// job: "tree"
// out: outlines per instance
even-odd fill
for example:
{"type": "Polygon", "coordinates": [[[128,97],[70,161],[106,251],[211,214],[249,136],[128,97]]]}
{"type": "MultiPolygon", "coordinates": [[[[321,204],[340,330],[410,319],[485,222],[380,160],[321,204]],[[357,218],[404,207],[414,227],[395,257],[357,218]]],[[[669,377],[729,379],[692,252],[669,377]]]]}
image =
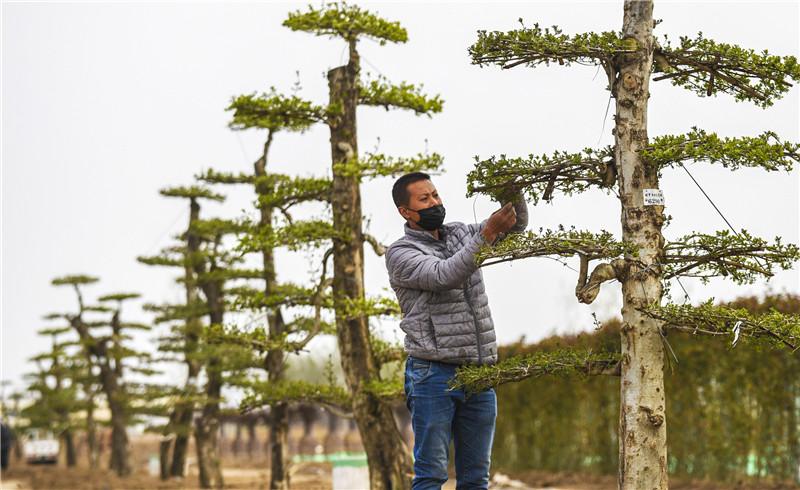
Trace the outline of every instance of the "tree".
{"type": "MultiPolygon", "coordinates": [[[[322,299],[330,285],[325,273],[330,252],[324,254],[320,282],[314,290],[309,292],[307,303],[315,308],[313,317],[299,317],[290,322],[285,320],[282,308],[298,305],[296,300],[292,301],[298,289],[277,282],[274,249],[279,246],[299,247],[305,245],[313,245],[330,237],[332,228],[323,221],[296,221],[291,217],[290,208],[305,201],[330,201],[331,184],[329,178],[297,177],[267,171],[269,151],[276,133],[283,131],[303,131],[326,116],[323,109],[295,96],[287,97],[277,93],[273,87],[269,93],[237,96],[227,109],[235,112],[229,126],[236,131],[254,128],[267,131],[261,157],[254,163],[253,174],[222,173],[210,169],[197,177],[204,182],[220,184],[247,184],[253,187],[257,197],[258,221],[243,219],[236,224],[240,237],[239,249],[242,253],[255,252],[261,256],[261,270],[255,271],[264,284],[261,290],[238,288],[239,305],[244,309],[266,310],[268,328],[266,332],[258,326],[252,331],[237,329],[230,331],[230,340],[254,347],[261,358],[260,367],[266,371],[268,386],[248,381],[243,384],[260,392],[262,401],[265,389],[273,391],[285,380],[286,353],[298,353],[326,326],[321,317],[322,299]],[[278,211],[284,218],[284,224],[278,224],[275,215],[278,211]],[[289,337],[303,334],[300,338],[289,341],[289,337]]],[[[288,399],[279,399],[270,405],[269,427],[271,456],[270,473],[270,489],[284,489],[290,486],[288,466],[288,399]]]]}
{"type": "Polygon", "coordinates": [[[56,286],[71,286],[75,291],[78,302],[78,313],[61,315],[68,320],[74,332],[78,335],[79,341],[86,363],[86,369],[97,368],[100,383],[110,411],[112,435],[111,452],[109,468],[120,476],[127,476],[131,471],[129,458],[127,428],[135,411],[136,398],[133,394],[132,387],[124,381],[125,361],[129,359],[147,360],[147,354],[129,348],[122,343],[130,338],[126,333],[130,330],[148,330],[149,326],[137,323],[125,322],[120,319],[122,302],[139,297],[137,293],[120,293],[103,296],[98,299],[102,302],[115,302],[117,307],[109,307],[102,305],[92,306],[84,304],[81,286],[95,283],[99,279],[86,275],[71,275],[53,279],[52,284],[56,286]],[[110,321],[90,321],[83,317],[86,312],[105,313],[112,313],[110,321]],[[99,329],[110,329],[110,333],[94,333],[99,329]]]}
{"type": "Polygon", "coordinates": [[[367,178],[400,174],[416,170],[435,170],[441,165],[441,157],[437,155],[421,155],[411,158],[394,158],[377,154],[359,157],[357,135],[357,106],[362,105],[409,109],[419,115],[440,112],[443,106],[440,97],[425,97],[417,86],[406,83],[391,85],[385,79],[365,80],[361,78],[360,59],[357,47],[358,39],[371,38],[381,44],[407,42],[407,32],[398,23],[385,20],[356,6],[332,3],[317,9],[310,7],[306,12],[292,12],[283,24],[290,29],[339,38],[347,43],[349,58],[348,64],[328,70],[329,99],[325,123],[330,127],[332,162],[332,184],[331,205],[336,235],[333,239],[333,298],[338,342],[344,375],[352,400],[352,411],[358,426],[368,459],[371,489],[406,488],[410,486],[411,463],[408,451],[396,427],[390,407],[384,402],[372,383],[380,383],[380,360],[371,338],[367,313],[352,311],[352,305],[363,304],[365,298],[363,249],[365,241],[374,246],[378,244],[364,233],[361,206],[360,183],[367,178]]]}
{"type": "Polygon", "coordinates": [[[178,401],[170,410],[168,417],[169,421],[161,431],[163,435],[175,434],[171,462],[167,463],[168,458],[169,440],[162,441],[161,450],[162,476],[184,477],[188,439],[192,431],[195,410],[198,400],[197,385],[199,376],[204,365],[203,360],[199,353],[201,339],[203,332],[202,316],[208,313],[207,305],[199,296],[199,288],[195,264],[200,258],[201,237],[193,227],[200,219],[200,199],[221,202],[225,197],[202,187],[175,187],[160,190],[162,196],[189,199],[189,219],[187,229],[181,238],[185,244],[181,246],[165,249],[160,256],[149,257],[141,256],[136,260],[147,265],[167,266],[183,269],[183,275],[179,280],[185,288],[185,303],[177,305],[147,305],[146,309],[157,312],[156,323],[177,322],[172,329],[171,335],[161,339],[159,349],[163,352],[178,353],[182,357],[178,360],[187,366],[187,377],[182,391],[177,395],[178,401]],[[167,464],[171,467],[167,473],[164,468],[167,464]]]}
{"type": "Polygon", "coordinates": [[[79,398],[78,385],[70,379],[74,372],[71,368],[74,357],[67,352],[68,343],[60,341],[58,337],[70,331],[70,326],[61,328],[45,328],[40,330],[39,335],[51,336],[51,350],[37,355],[30,359],[37,364],[37,371],[26,375],[29,380],[27,392],[32,395],[33,402],[21,410],[21,415],[27,419],[27,428],[35,428],[52,431],[62,442],[65,449],[67,467],[74,467],[77,463],[77,454],[73,435],[82,426],[72,415],[86,407],[79,398]]]}
{"type": "Polygon", "coordinates": [[[697,128],[684,135],[668,135],[650,139],[646,128],[650,80],[665,80],[705,97],[723,93],[766,109],[800,79],[800,69],[794,57],[780,57],[710,40],[699,34],[694,38],[682,37],[676,47],[665,38],[663,45],[654,36],[653,1],[625,1],[622,31],[617,32],[587,33],[568,36],[557,27],[541,29],[538,24],[507,32],[478,31],[478,39],[469,49],[474,64],[494,64],[506,69],[520,66],[596,64],[605,70],[616,107],[613,148],[520,158],[495,157],[478,161],[468,178],[469,193],[482,193],[503,201],[510,192],[522,189],[531,201],[551,200],[556,191],[568,195],[596,187],[616,192],[621,204],[622,240],[608,233],[558,229],[512,238],[480,255],[484,265],[535,256],[577,257],[581,264],[575,293],[579,302],[592,303],[604,282],[616,280],[622,284],[623,303],[620,354],[562,352],[556,356],[513,359],[494,367],[464,370],[458,382],[474,389],[556,371],[620,372],[621,383],[619,487],[624,489],[667,488],[666,428],[663,372],[667,329],[673,328],[714,335],[733,335],[735,340],[749,338],[795,349],[800,345],[797,317],[775,313],[757,316],[709,303],[698,306],[661,305],[667,283],[671,278],[725,276],[738,283],[749,283],[759,276],[770,276],[775,268],[790,269],[800,256],[797,247],[755,238],[745,231],[697,233],[668,242],[663,236],[664,204],[659,185],[660,172],[692,162],[720,163],[727,168],[757,167],[768,171],[789,170],[798,160],[798,145],[782,141],[771,131],[755,137],[724,138],[697,128]],[[591,261],[603,261],[589,273],[591,261]]]}

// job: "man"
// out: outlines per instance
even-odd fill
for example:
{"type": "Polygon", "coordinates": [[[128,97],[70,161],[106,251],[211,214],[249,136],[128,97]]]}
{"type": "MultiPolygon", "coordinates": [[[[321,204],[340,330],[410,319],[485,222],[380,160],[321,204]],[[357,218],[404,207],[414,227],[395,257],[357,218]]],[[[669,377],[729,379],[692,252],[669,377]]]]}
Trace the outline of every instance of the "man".
{"type": "Polygon", "coordinates": [[[448,382],[454,375],[457,366],[465,364],[494,364],[497,360],[496,337],[481,272],[475,263],[475,254],[483,245],[491,245],[507,232],[522,231],[527,225],[527,210],[524,200],[518,197],[513,207],[510,202],[479,224],[444,223],[445,211],[440,197],[428,174],[417,172],[399,177],[392,190],[394,202],[405,221],[405,235],[388,247],[385,257],[391,285],[397,296],[403,316],[400,326],[405,333],[405,349],[408,355],[405,372],[406,403],[411,412],[414,437],[414,489],[439,489],[447,480],[449,443],[454,442],[457,489],[488,489],[490,458],[496,418],[496,395],[492,389],[467,397],[463,390],[449,391],[448,382]]]}

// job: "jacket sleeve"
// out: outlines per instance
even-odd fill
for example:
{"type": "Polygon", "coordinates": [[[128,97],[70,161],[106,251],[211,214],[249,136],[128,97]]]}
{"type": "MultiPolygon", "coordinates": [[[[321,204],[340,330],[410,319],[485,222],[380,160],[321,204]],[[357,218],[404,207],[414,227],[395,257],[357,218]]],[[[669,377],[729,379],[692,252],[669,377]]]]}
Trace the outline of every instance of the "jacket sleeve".
{"type": "Polygon", "coordinates": [[[478,267],[475,261],[475,254],[486,241],[480,233],[475,233],[469,238],[464,247],[450,258],[443,259],[427,254],[412,246],[405,246],[401,243],[391,247],[387,251],[385,258],[391,285],[405,288],[432,291],[440,291],[460,287],[478,267]]]}

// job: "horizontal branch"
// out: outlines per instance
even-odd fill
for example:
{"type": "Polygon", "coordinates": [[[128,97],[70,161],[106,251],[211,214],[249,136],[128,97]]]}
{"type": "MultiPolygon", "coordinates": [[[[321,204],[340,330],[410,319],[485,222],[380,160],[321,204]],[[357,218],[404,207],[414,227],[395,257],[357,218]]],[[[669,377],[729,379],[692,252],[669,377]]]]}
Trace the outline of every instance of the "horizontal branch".
{"type": "Polygon", "coordinates": [[[370,106],[381,106],[388,110],[392,108],[396,108],[412,110],[418,115],[431,115],[442,111],[443,102],[439,94],[432,97],[427,96],[422,93],[422,85],[418,86],[404,82],[397,85],[392,85],[385,78],[381,77],[379,79],[359,84],[359,91],[358,104],[370,106]]]}
{"type": "Polygon", "coordinates": [[[544,230],[540,229],[538,234],[531,231],[524,233],[510,235],[504,240],[492,246],[484,246],[476,255],[476,260],[483,266],[530,257],[540,257],[551,256],[570,257],[578,255],[585,256],[588,260],[603,259],[613,259],[634,251],[633,247],[618,241],[610,232],[604,231],[598,234],[586,231],[579,231],[574,229],[566,230],[562,229],[555,230],[544,230]]]}
{"type": "Polygon", "coordinates": [[[479,193],[487,195],[499,202],[509,202],[517,192],[521,191],[535,204],[541,199],[550,201],[555,190],[567,195],[582,192],[593,186],[610,188],[616,184],[617,178],[613,148],[607,147],[600,150],[585,149],[579,153],[570,153],[558,151],[551,155],[530,155],[526,158],[509,158],[504,155],[483,160],[476,157],[476,164],[467,177],[467,197],[479,193]]]}
{"type": "Polygon", "coordinates": [[[235,130],[241,130],[253,128],[264,129],[274,132],[281,131],[301,132],[309,128],[313,124],[326,121],[328,116],[326,108],[312,103],[294,95],[290,96],[284,96],[271,87],[269,93],[242,95],[233,98],[230,105],[226,110],[233,111],[233,117],[228,126],[235,130]]]}
{"type": "Polygon", "coordinates": [[[241,411],[247,411],[281,402],[300,402],[329,405],[341,410],[350,411],[351,399],[349,393],[341,386],[329,384],[316,384],[303,381],[250,381],[245,385],[246,393],[240,405],[241,411]]]}
{"type": "Polygon", "coordinates": [[[753,50],[704,38],[699,32],[693,39],[682,35],[677,46],[672,46],[668,38],[664,35],[664,46],[656,46],[654,53],[654,72],[663,74],[655,77],[653,81],[668,80],[674,85],[682,87],[693,92],[702,97],[725,93],[733,95],[736,101],[749,101],[758,106],[766,108],[785,95],[793,84],[788,80],[800,81],[800,66],[794,56],[783,57],[771,55],[766,49],[759,53],[753,50]]]}
{"type": "Polygon", "coordinates": [[[718,163],[731,170],[737,170],[741,168],[761,168],[767,171],[782,171],[791,172],[794,165],[800,162],[800,144],[783,141],[773,132],[767,132],[755,137],[720,137],[716,134],[693,127],[689,133],[681,135],[666,135],[653,138],[647,149],[640,151],[641,155],[652,164],[662,168],[676,166],[686,161],[718,163]]]}
{"type": "Polygon", "coordinates": [[[451,389],[463,389],[468,392],[473,393],[496,387],[506,383],[521,381],[528,378],[546,375],[618,375],[620,354],[611,352],[597,353],[590,351],[581,351],[569,349],[537,353],[510,358],[495,365],[475,366],[468,366],[459,368],[455,377],[451,384],[451,389]]]}
{"type": "Polygon", "coordinates": [[[289,14],[283,25],[295,31],[303,31],[312,33],[319,36],[335,36],[340,37],[349,42],[353,42],[362,37],[372,38],[382,44],[386,42],[403,43],[408,40],[406,30],[400,26],[399,22],[388,21],[374,14],[355,5],[335,2],[335,3],[324,4],[319,9],[309,6],[306,12],[296,11],[289,14]]]}
{"type": "Polygon", "coordinates": [[[788,347],[794,352],[800,348],[800,315],[780,313],[774,310],[763,314],[754,314],[745,309],[737,309],[724,306],[714,306],[711,300],[698,306],[669,304],[664,306],[651,305],[640,310],[653,318],[664,322],[666,328],[714,336],[730,336],[734,347],[741,338],[756,341],[777,347],[788,347]]]}
{"type": "Polygon", "coordinates": [[[762,238],[754,237],[744,230],[737,234],[722,230],[713,235],[694,233],[666,244],[664,250],[665,255],[663,273],[665,278],[680,277],[697,277],[706,281],[712,277],[723,276],[739,284],[751,284],[760,277],[772,277],[775,269],[789,270],[795,266],[800,259],[800,249],[795,244],[782,244],[780,236],[771,244],[762,238]]]}
{"type": "Polygon", "coordinates": [[[584,33],[571,36],[562,33],[559,27],[541,28],[537,23],[533,27],[503,32],[478,30],[478,40],[468,49],[474,65],[495,64],[506,70],[520,65],[532,67],[543,64],[556,63],[567,66],[573,63],[584,64],[599,64],[609,62],[615,55],[634,52],[638,47],[634,39],[624,40],[618,32],[584,33]]]}
{"type": "Polygon", "coordinates": [[[428,172],[439,171],[443,163],[443,158],[440,154],[434,153],[429,155],[421,154],[411,157],[394,157],[381,154],[368,153],[357,160],[350,160],[346,162],[334,164],[333,170],[337,175],[346,176],[356,176],[360,178],[391,177],[419,171],[428,172]]]}
{"type": "Polygon", "coordinates": [[[214,192],[207,188],[200,186],[181,186],[177,187],[172,187],[164,188],[159,191],[162,196],[169,197],[178,197],[192,199],[207,199],[220,202],[224,201],[225,197],[224,195],[214,192]]]}

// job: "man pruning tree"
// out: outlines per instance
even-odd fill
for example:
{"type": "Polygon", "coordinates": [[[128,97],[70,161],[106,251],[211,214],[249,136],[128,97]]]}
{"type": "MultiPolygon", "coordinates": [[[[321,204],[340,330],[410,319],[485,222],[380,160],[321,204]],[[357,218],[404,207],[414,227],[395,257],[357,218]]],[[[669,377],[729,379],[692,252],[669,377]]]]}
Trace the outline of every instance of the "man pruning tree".
{"type": "Polygon", "coordinates": [[[493,244],[508,232],[519,232],[527,227],[527,207],[522,197],[507,204],[479,224],[444,223],[445,211],[442,201],[428,174],[415,172],[400,177],[393,186],[392,196],[399,213],[406,220],[404,236],[389,246],[385,255],[391,285],[397,296],[403,316],[400,326],[405,333],[405,349],[408,354],[405,373],[406,404],[411,412],[414,435],[414,489],[440,488],[447,479],[449,442],[454,441],[456,477],[459,488],[488,488],[490,458],[497,409],[495,391],[491,389],[467,396],[463,390],[449,390],[448,383],[460,364],[494,364],[497,360],[496,337],[481,272],[476,264],[475,255],[482,246],[493,244]]]}

